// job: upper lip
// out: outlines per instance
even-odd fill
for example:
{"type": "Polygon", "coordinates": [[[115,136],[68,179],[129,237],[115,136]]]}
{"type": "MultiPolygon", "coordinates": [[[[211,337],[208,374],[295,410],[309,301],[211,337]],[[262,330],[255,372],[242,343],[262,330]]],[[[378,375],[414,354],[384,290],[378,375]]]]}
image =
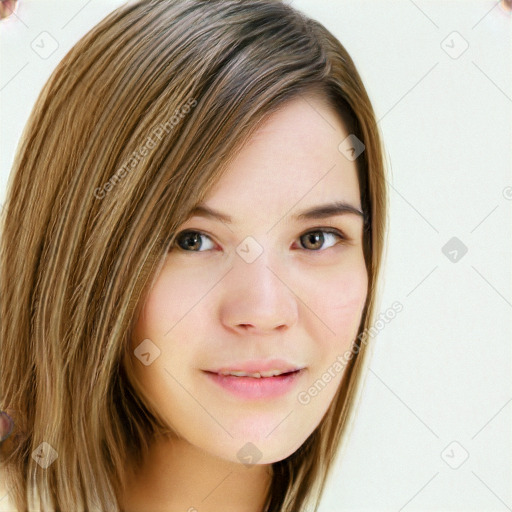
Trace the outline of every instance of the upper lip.
{"type": "Polygon", "coordinates": [[[255,360],[232,363],[212,370],[205,370],[216,373],[222,373],[236,371],[240,371],[249,373],[264,372],[264,371],[277,370],[283,373],[291,372],[303,369],[304,365],[298,365],[282,359],[266,359],[264,360],[255,360]]]}

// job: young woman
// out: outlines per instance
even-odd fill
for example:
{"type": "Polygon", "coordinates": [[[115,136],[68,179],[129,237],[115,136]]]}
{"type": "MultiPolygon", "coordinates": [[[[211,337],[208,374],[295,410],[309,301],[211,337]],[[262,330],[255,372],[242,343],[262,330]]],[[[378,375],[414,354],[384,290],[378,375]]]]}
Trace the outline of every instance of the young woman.
{"type": "Polygon", "coordinates": [[[339,41],[320,24],[277,0],[139,0],[119,7],[80,40],[56,68],[37,100],[18,150],[2,215],[0,255],[0,408],[13,419],[14,428],[1,447],[4,491],[17,510],[294,512],[316,509],[334,458],[346,440],[371,349],[366,334],[375,313],[386,226],[387,200],[383,151],[373,109],[353,61],[339,41]]]}

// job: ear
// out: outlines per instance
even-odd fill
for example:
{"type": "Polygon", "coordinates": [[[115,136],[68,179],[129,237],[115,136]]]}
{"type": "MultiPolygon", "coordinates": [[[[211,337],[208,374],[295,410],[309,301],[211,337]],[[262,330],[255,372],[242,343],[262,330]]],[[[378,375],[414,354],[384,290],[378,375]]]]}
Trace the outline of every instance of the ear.
{"type": "Polygon", "coordinates": [[[3,460],[7,459],[15,449],[17,443],[19,442],[21,435],[18,428],[17,428],[11,415],[4,411],[0,411],[0,458],[3,460]]]}

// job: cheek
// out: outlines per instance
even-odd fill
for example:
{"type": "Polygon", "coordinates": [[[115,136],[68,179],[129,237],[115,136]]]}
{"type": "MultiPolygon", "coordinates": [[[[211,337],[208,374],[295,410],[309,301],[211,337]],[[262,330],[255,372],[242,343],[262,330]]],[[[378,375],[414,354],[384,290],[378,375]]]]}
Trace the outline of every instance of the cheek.
{"type": "Polygon", "coordinates": [[[354,272],[348,275],[344,275],[336,282],[331,293],[331,300],[333,316],[333,320],[340,325],[349,326],[356,323],[358,326],[367,295],[367,277],[366,270],[358,272],[354,272]]]}
{"type": "Polygon", "coordinates": [[[349,266],[341,271],[333,271],[322,279],[321,286],[317,286],[317,292],[311,295],[312,300],[310,307],[325,324],[323,328],[327,334],[327,338],[339,341],[348,341],[356,336],[367,295],[367,274],[365,264],[349,266]]]}
{"type": "MultiPolygon", "coordinates": [[[[164,268],[146,298],[133,330],[131,355],[135,374],[144,387],[146,394],[165,403],[174,400],[173,392],[181,390],[175,379],[181,382],[186,381],[191,360],[198,343],[205,337],[201,334],[208,326],[211,330],[211,321],[208,325],[207,300],[200,301],[213,285],[197,276],[194,278],[185,272],[173,272],[168,268],[164,268]],[[134,354],[134,350],[147,338],[161,351],[150,365],[146,366],[141,363],[134,354]]],[[[152,349],[150,344],[148,350],[152,349]]]]}
{"type": "Polygon", "coordinates": [[[199,302],[202,296],[206,295],[211,285],[207,279],[200,279],[184,272],[173,272],[165,268],[150,291],[143,307],[137,323],[136,330],[139,339],[153,336],[163,341],[170,340],[174,332],[180,329],[181,325],[189,320],[202,306],[199,302]]]}

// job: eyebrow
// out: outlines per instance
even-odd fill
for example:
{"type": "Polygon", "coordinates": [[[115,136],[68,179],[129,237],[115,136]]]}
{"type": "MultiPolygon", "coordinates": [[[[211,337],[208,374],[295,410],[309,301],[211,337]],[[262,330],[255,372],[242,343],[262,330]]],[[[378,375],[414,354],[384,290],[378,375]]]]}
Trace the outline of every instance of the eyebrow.
{"type": "MultiPolygon", "coordinates": [[[[337,201],[337,202],[314,206],[305,210],[298,212],[291,217],[296,221],[301,221],[315,219],[322,219],[334,216],[349,214],[360,216],[364,219],[364,214],[359,208],[342,201],[337,201]]],[[[229,224],[233,223],[232,217],[205,205],[198,205],[190,212],[190,216],[198,216],[215,219],[229,224]]]]}

